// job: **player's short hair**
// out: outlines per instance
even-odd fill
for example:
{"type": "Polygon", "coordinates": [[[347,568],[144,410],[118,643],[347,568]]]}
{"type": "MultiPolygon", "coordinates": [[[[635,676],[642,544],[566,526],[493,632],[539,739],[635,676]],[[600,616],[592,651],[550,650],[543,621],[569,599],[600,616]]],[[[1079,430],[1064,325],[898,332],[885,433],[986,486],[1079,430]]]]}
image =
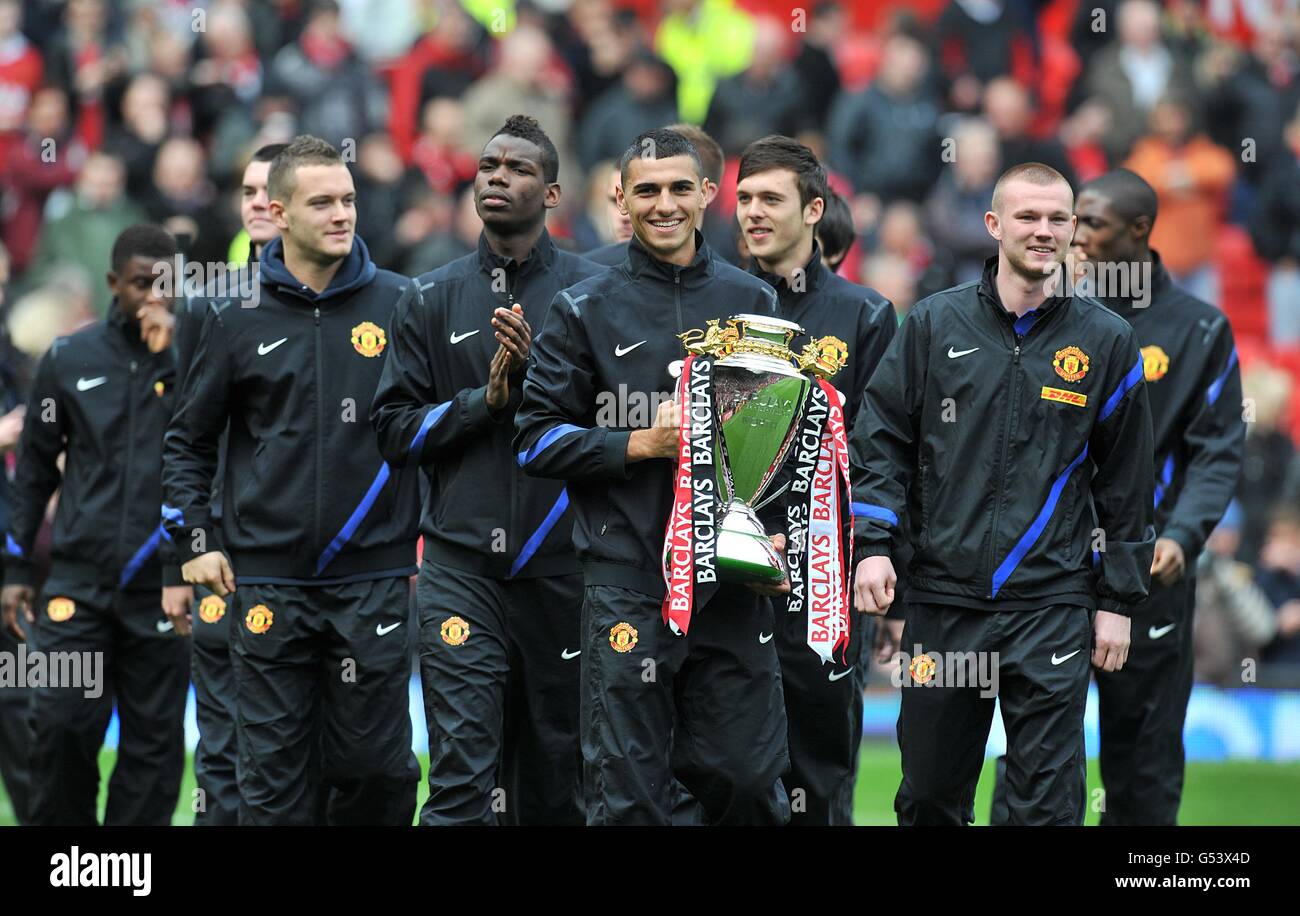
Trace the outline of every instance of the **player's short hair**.
{"type": "Polygon", "coordinates": [[[991,202],[991,211],[999,212],[1004,188],[1010,181],[1022,181],[1039,186],[1046,186],[1059,182],[1064,184],[1071,192],[1071,206],[1073,202],[1073,190],[1067,180],[1060,172],[1048,165],[1038,162],[1029,162],[1016,165],[1004,171],[995,184],[991,202]]]}
{"type": "Polygon", "coordinates": [[[842,196],[830,190],[822,218],[816,225],[815,235],[824,255],[844,255],[852,245],[855,235],[855,229],[850,208],[842,196]]]}
{"type": "Polygon", "coordinates": [[[273,143],[264,145],[257,149],[250,158],[249,162],[271,163],[278,154],[287,148],[289,144],[283,143],[273,143]]]}
{"type": "Polygon", "coordinates": [[[699,156],[705,177],[715,184],[720,184],[724,168],[725,157],[720,145],[706,132],[698,126],[684,122],[670,125],[668,129],[677,132],[687,139],[695,148],[699,156]]]}
{"type": "Polygon", "coordinates": [[[342,165],[343,161],[339,151],[327,141],[311,135],[299,135],[272,159],[268,175],[268,198],[286,203],[291,199],[296,187],[296,171],[300,166],[315,165],[342,165]]]}
{"type": "Polygon", "coordinates": [[[696,148],[687,138],[677,131],[666,128],[656,128],[639,134],[620,156],[619,165],[621,179],[626,186],[629,164],[635,159],[664,159],[687,155],[694,163],[697,177],[703,179],[705,175],[700,155],[696,148]]]}
{"type": "Polygon", "coordinates": [[[136,257],[145,257],[155,261],[171,260],[178,252],[177,242],[173,235],[160,226],[152,224],[136,224],[125,229],[117,236],[111,249],[110,262],[112,271],[120,275],[130,260],[136,257]]]}
{"type": "Polygon", "coordinates": [[[825,202],[830,193],[826,171],[810,148],[790,137],[779,135],[770,135],[751,143],[742,153],[739,166],[738,181],[742,181],[754,174],[777,169],[789,170],[795,174],[801,207],[806,207],[813,199],[820,197],[825,202]]]}
{"type": "Polygon", "coordinates": [[[1108,199],[1111,209],[1128,224],[1143,216],[1148,217],[1153,227],[1157,216],[1158,202],[1156,193],[1150,184],[1134,172],[1121,168],[1106,173],[1082,185],[1079,191],[1080,195],[1085,192],[1092,191],[1108,199]]]}
{"type": "Polygon", "coordinates": [[[545,183],[555,183],[558,178],[559,158],[557,150],[552,141],[535,118],[520,113],[509,117],[505,123],[494,133],[493,137],[504,134],[524,140],[538,147],[542,151],[541,163],[545,183]]]}

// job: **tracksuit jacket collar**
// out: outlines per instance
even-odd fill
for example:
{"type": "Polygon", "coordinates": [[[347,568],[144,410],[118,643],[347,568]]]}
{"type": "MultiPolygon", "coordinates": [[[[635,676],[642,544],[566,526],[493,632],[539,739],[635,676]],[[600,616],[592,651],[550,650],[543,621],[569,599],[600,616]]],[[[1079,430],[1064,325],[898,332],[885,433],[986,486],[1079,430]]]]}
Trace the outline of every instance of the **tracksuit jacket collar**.
{"type": "Polygon", "coordinates": [[[122,311],[120,301],[116,296],[111,301],[105,323],[121,335],[129,350],[147,353],[147,347],[140,338],[140,326],[139,321],[129,316],[122,311]]]}
{"type": "Polygon", "coordinates": [[[481,232],[478,241],[477,252],[480,269],[489,274],[494,270],[500,268],[509,272],[516,271],[521,275],[539,268],[545,270],[551,267],[555,258],[555,247],[547,229],[543,228],[542,232],[524,260],[518,261],[512,258],[501,256],[492,250],[487,240],[486,233],[481,232]]]}
{"type": "Polygon", "coordinates": [[[706,243],[703,234],[697,229],[694,233],[696,253],[690,264],[684,267],[668,263],[652,256],[634,235],[628,244],[628,260],[633,276],[638,277],[643,275],[671,283],[678,276],[682,286],[701,285],[713,274],[713,255],[706,243]]]}
{"type": "MultiPolygon", "coordinates": [[[[1002,302],[996,286],[996,277],[998,269],[998,256],[992,256],[986,260],[981,278],[978,285],[978,297],[997,313],[1001,319],[1009,323],[1018,336],[1024,336],[1033,324],[1044,319],[1061,307],[1072,296],[1060,295],[1048,296],[1040,306],[1018,317],[1006,308],[1002,302]]],[[[1068,285],[1067,289],[1072,291],[1073,287],[1068,285]]]]}
{"type": "Polygon", "coordinates": [[[262,251],[260,259],[260,270],[261,282],[279,294],[288,297],[295,297],[313,305],[324,305],[336,298],[345,296],[373,281],[377,270],[361,237],[356,234],[352,248],[326,289],[317,294],[302,284],[286,267],[283,258],[283,240],[279,237],[268,242],[262,251]]]}
{"type": "Polygon", "coordinates": [[[805,290],[801,293],[792,291],[785,278],[762,269],[757,258],[751,258],[750,272],[766,282],[776,290],[780,299],[784,300],[788,296],[796,296],[805,295],[819,289],[831,272],[823,264],[819,245],[814,238],[810,260],[804,265],[805,290]]]}

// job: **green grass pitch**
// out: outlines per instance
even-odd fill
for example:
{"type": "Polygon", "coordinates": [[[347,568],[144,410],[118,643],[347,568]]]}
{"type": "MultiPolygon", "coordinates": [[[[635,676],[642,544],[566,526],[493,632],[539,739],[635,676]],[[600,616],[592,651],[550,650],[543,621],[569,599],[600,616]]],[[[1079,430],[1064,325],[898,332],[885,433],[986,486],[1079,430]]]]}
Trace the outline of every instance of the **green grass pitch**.
{"type": "MultiPolygon", "coordinates": [[[[1300,825],[1300,763],[1276,763],[1245,761],[1194,762],[1188,763],[1180,820],[1183,825],[1300,825]]],[[[871,742],[863,745],[855,803],[855,820],[861,825],[894,825],[892,804],[900,776],[898,750],[891,743],[871,742]]],[[[188,761],[180,799],[172,823],[186,826],[192,822],[191,802],[194,786],[192,761],[188,761]]],[[[976,805],[977,823],[986,823],[993,784],[993,764],[987,760],[979,782],[976,805]]],[[[102,815],[108,777],[116,755],[107,750],[100,755],[101,785],[100,810],[102,815]]],[[[14,825],[14,818],[8,798],[0,786],[0,825],[14,825]]],[[[1095,760],[1089,762],[1089,790],[1101,786],[1095,760]]],[[[1086,823],[1097,824],[1099,813],[1090,810],[1086,823]]],[[[427,790],[422,780],[418,802],[423,803],[427,790]]],[[[427,771],[427,756],[421,755],[422,770],[427,771]]]]}

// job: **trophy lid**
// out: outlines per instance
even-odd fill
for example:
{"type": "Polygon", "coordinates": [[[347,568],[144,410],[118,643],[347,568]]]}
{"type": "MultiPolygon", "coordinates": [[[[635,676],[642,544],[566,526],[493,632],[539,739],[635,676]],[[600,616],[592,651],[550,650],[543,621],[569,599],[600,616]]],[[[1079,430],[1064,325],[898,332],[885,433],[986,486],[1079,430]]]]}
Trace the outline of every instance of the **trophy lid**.
{"type": "Polygon", "coordinates": [[[749,314],[738,314],[732,319],[741,327],[743,336],[760,338],[777,344],[788,345],[794,337],[804,333],[804,329],[796,323],[772,316],[749,314]]]}

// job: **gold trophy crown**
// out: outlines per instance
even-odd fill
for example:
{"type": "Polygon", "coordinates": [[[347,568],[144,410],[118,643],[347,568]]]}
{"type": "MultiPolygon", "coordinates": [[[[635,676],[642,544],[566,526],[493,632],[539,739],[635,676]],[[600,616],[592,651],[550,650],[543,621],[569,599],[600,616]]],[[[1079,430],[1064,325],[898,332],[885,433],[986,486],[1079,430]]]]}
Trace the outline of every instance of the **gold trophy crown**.
{"type": "Polygon", "coordinates": [[[790,349],[790,342],[803,330],[797,325],[783,320],[751,315],[741,315],[727,320],[725,328],[718,320],[708,320],[705,329],[692,329],[678,335],[688,352],[698,355],[706,355],[721,359],[746,353],[778,359],[794,366],[800,372],[810,373],[827,380],[833,378],[847,363],[848,353],[846,343],[832,336],[813,339],[797,354],[790,349]]]}

